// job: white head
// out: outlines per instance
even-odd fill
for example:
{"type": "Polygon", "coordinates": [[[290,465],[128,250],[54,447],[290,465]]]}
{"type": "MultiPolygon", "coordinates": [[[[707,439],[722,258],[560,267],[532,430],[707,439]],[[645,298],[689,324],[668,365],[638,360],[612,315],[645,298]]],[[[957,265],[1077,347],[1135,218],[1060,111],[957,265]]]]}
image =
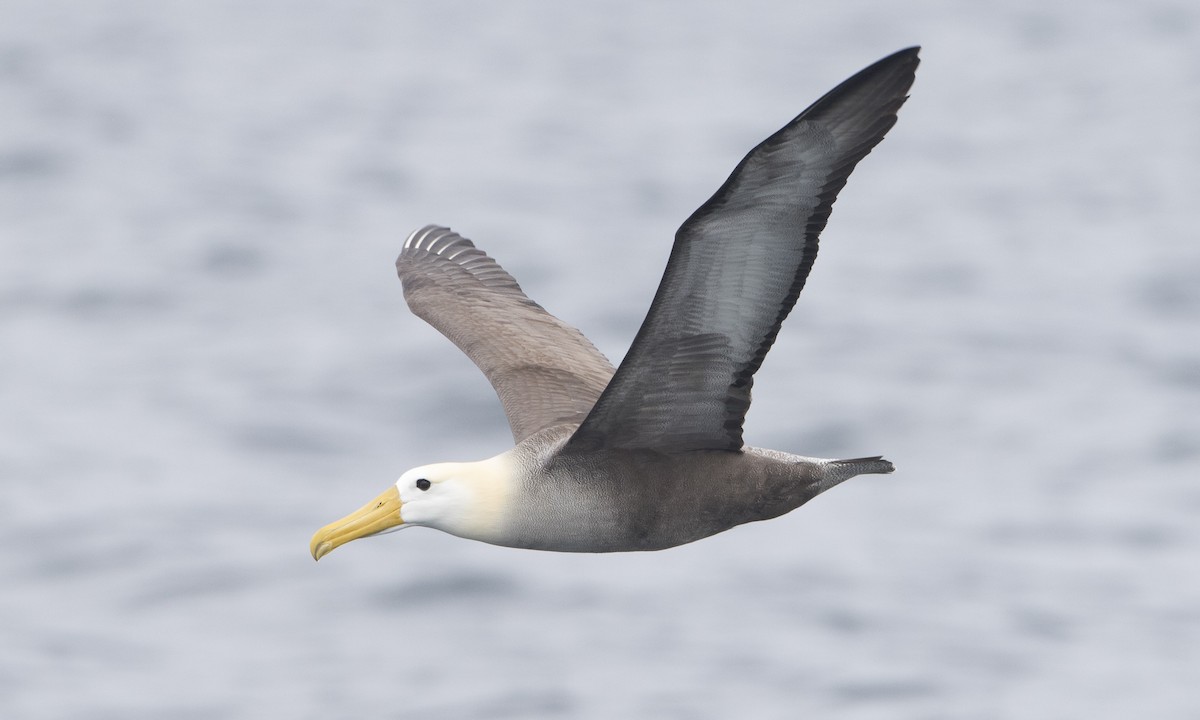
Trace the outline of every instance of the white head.
{"type": "Polygon", "coordinates": [[[495,542],[503,536],[511,501],[516,487],[515,467],[507,452],[484,461],[464,463],[441,463],[422,466],[406,471],[393,486],[359,510],[322,528],[314,535],[310,547],[315,560],[343,544],[359,538],[387,533],[413,526],[432,527],[464,538],[495,542]]]}

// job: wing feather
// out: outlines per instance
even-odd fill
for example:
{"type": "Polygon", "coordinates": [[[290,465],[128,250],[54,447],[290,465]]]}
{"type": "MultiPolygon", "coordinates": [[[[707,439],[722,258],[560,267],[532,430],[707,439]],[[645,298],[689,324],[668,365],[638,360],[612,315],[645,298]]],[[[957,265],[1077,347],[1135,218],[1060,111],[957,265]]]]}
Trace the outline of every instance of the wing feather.
{"type": "Polygon", "coordinates": [[[545,428],[562,424],[579,424],[586,416],[614,373],[611,363],[576,329],[557,319],[527,297],[512,276],[472,242],[444,227],[429,225],[410,234],[395,265],[410,309],[449,339],[481,369],[500,397],[516,443],[545,428]]]}
{"type": "Polygon", "coordinates": [[[802,289],[817,255],[819,234],[825,226],[834,201],[857,163],[867,155],[893,125],[918,67],[918,48],[909,48],[879,61],[836,87],[745,156],[719,190],[681,225],[655,300],[625,359],[593,409],[567,445],[568,452],[606,448],[646,448],[664,451],[741,450],[744,415],[749,407],[752,380],[802,289]]]}

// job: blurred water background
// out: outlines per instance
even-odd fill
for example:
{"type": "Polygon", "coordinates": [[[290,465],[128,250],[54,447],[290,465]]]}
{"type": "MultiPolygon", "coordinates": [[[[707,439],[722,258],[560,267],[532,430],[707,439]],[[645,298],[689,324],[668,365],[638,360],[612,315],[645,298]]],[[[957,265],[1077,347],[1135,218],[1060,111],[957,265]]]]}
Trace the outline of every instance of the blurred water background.
{"type": "Polygon", "coordinates": [[[0,718],[30,718],[1060,718],[1200,718],[1200,6],[1190,0],[935,2],[182,2],[5,0],[0,17],[0,718]],[[420,529],[347,546],[315,566],[307,551],[311,532],[374,496],[410,465],[491,456],[512,443],[500,408],[484,379],[454,347],[406,311],[391,262],[407,232],[426,223],[450,224],[506,265],[529,293],[619,361],[649,304],[678,224],[716,188],[746,151],[844,78],[887,53],[918,42],[925,50],[912,97],[888,139],[860,166],[837,204],[808,287],[759,377],[746,435],[753,444],[826,457],[883,453],[899,467],[894,476],[858,478],[792,514],[665,553],[582,557],[507,550],[420,529]]]}

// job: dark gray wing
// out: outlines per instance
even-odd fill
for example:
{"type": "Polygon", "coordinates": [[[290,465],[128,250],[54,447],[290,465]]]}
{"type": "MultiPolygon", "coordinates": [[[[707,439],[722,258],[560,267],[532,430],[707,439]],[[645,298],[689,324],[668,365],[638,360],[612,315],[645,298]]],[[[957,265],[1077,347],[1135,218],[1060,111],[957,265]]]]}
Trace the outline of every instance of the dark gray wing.
{"type": "Polygon", "coordinates": [[[409,235],[396,264],[410,310],[446,336],[481,369],[500,397],[516,443],[549,426],[567,423],[578,424],[586,417],[613,374],[612,365],[579,331],[555,318],[526,296],[512,276],[470,241],[448,229],[430,225],[409,235]]]}
{"type": "Polygon", "coordinates": [[[752,380],[802,288],[817,254],[819,233],[825,227],[831,207],[857,162],[869,153],[891,127],[913,81],[920,48],[911,48],[887,57],[846,80],[749,153],[735,169],[723,186],[680,227],[657,295],[629,351],[606,390],[567,446],[568,452],[604,448],[650,448],[668,451],[741,449],[743,418],[749,406],[752,380]]]}

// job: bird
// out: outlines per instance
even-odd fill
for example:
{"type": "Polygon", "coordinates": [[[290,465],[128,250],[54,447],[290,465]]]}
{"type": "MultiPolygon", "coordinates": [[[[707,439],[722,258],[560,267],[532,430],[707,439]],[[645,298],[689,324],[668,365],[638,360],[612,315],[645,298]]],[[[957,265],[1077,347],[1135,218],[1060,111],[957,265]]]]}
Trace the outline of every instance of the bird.
{"type": "Polygon", "coordinates": [[[809,276],[831,208],[852,171],[893,126],[914,80],[920,47],[913,46],[887,56],[842,82],[749,152],[717,191],[680,225],[655,298],[624,359],[617,369],[578,331],[526,296],[514,278],[469,240],[446,227],[430,225],[409,234],[395,263],[409,309],[447,337],[481,369],[499,397],[514,438],[514,448],[481,461],[432,463],[409,469],[371,503],[315,532],[309,548],[316,561],[348,541],[417,526],[431,527],[465,539],[521,549],[595,553],[662,550],[705,538],[743,524],[782,516],[854,475],[893,473],[894,465],[880,456],[839,459],[816,458],[745,445],[742,422],[750,405],[753,379],[809,276]]]}

